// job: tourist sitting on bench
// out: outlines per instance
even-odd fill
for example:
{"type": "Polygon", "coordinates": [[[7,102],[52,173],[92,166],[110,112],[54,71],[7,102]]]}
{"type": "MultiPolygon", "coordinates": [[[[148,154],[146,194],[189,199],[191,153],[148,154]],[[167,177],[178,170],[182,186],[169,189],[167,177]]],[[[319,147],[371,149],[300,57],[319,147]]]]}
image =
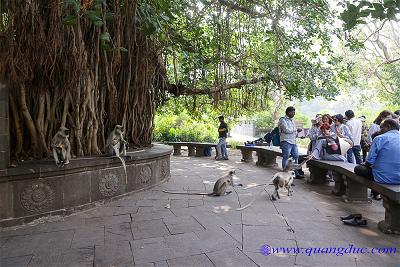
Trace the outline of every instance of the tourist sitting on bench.
{"type": "MultiPolygon", "coordinates": [[[[373,139],[369,154],[368,155],[365,162],[355,167],[354,172],[359,175],[379,183],[388,184],[400,184],[400,141],[399,124],[393,119],[386,119],[380,126],[380,134],[373,139]]],[[[379,194],[373,191],[373,196],[376,200],[380,200],[381,198],[379,194]]]]}
{"type": "Polygon", "coordinates": [[[343,138],[339,138],[335,133],[331,131],[331,126],[325,123],[320,126],[321,132],[320,136],[316,140],[315,147],[311,154],[308,158],[312,158],[320,160],[341,161],[346,162],[347,160],[345,156],[348,150],[351,146],[351,140],[343,138]]]}

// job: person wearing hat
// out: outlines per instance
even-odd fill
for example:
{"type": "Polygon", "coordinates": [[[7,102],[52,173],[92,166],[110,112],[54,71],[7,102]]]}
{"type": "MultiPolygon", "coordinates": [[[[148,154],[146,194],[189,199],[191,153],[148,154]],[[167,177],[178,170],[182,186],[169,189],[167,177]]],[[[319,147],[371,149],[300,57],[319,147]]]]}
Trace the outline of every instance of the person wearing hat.
{"type": "Polygon", "coordinates": [[[320,134],[320,127],[322,124],[322,116],[321,114],[317,114],[315,118],[311,120],[312,126],[307,136],[310,140],[310,143],[308,147],[308,152],[310,153],[314,150],[316,142],[317,139],[320,134]]]}

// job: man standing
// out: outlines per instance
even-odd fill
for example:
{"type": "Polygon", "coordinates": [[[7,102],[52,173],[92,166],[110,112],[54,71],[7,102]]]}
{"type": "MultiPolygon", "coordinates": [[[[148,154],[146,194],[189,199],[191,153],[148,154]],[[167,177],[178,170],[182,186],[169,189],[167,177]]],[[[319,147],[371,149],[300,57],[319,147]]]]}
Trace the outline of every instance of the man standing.
{"type": "Polygon", "coordinates": [[[357,164],[360,164],[362,161],[360,153],[361,151],[361,147],[360,142],[361,144],[362,126],[362,122],[361,120],[354,117],[355,116],[353,111],[348,109],[345,113],[345,115],[347,120],[347,124],[346,124],[350,129],[351,134],[352,132],[354,146],[350,149],[349,150],[347,154],[347,159],[349,163],[353,163],[353,154],[354,154],[356,161],[357,164]]]}
{"type": "Polygon", "coordinates": [[[217,155],[216,160],[221,160],[223,159],[228,160],[228,156],[226,146],[226,140],[228,131],[228,127],[226,123],[224,122],[224,118],[223,116],[219,116],[218,118],[220,122],[220,124],[218,128],[219,138],[219,142],[216,147],[217,151],[217,155]]]}
{"type": "MultiPolygon", "coordinates": [[[[354,172],[358,175],[365,177],[378,183],[389,184],[400,184],[400,158],[399,154],[400,148],[400,141],[399,124],[393,119],[386,119],[381,125],[380,135],[374,138],[368,155],[365,162],[355,167],[354,172]]],[[[375,199],[379,200],[380,198],[377,192],[372,192],[375,199]]]]}
{"type": "MultiPolygon", "coordinates": [[[[289,156],[292,156],[296,164],[298,163],[298,150],[296,140],[297,133],[301,131],[301,129],[297,129],[293,118],[295,115],[295,108],[291,106],[286,108],[286,116],[279,119],[278,126],[280,134],[280,145],[282,152],[283,156],[282,163],[282,168],[285,168],[288,163],[289,156]]],[[[295,170],[296,177],[294,178],[300,179],[305,177],[299,174],[298,170],[295,170]]]]}

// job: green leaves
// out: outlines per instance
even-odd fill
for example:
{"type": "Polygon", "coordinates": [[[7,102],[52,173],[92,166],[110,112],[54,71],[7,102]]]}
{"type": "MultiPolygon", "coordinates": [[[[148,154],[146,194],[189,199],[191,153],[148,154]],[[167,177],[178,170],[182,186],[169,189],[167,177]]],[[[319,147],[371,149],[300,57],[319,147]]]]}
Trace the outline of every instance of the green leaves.
{"type": "Polygon", "coordinates": [[[77,16],[75,15],[70,15],[68,16],[63,19],[63,23],[66,25],[75,25],[77,22],[77,16]]]}
{"type": "Polygon", "coordinates": [[[80,13],[81,9],[82,11],[82,7],[80,3],[81,2],[79,2],[76,0],[67,0],[67,5],[72,5],[76,13],[80,13]]]}
{"type": "Polygon", "coordinates": [[[365,19],[369,17],[376,19],[383,20],[387,19],[392,20],[397,20],[396,16],[400,11],[400,0],[384,0],[383,2],[367,1],[347,1],[346,8],[340,15],[340,17],[344,23],[345,30],[349,31],[356,27],[359,23],[360,24],[366,23],[365,19]]]}

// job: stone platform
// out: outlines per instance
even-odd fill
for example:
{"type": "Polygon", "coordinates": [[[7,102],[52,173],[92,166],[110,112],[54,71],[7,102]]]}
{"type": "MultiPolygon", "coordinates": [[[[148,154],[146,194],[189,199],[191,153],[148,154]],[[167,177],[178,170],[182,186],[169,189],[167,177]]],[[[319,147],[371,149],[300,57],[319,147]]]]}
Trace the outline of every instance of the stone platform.
{"type": "Polygon", "coordinates": [[[15,168],[6,169],[0,173],[0,226],[9,226],[28,222],[47,215],[66,215],[84,209],[90,208],[102,202],[113,200],[130,193],[151,187],[166,180],[170,174],[170,156],[173,147],[162,145],[154,145],[154,147],[128,152],[125,160],[126,164],[127,178],[124,172],[121,161],[115,157],[102,156],[72,159],[70,163],[61,168],[56,167],[54,160],[29,161],[24,162],[15,168]]]}
{"type": "Polygon", "coordinates": [[[248,203],[263,187],[245,188],[269,182],[276,169],[258,167],[253,163],[242,163],[239,152],[230,151],[229,161],[216,161],[211,158],[183,157],[171,157],[171,177],[168,182],[86,211],[65,217],[54,216],[22,227],[3,228],[0,234],[0,266],[167,266],[171,267],[206,266],[391,266],[398,266],[400,259],[400,237],[392,235],[385,235],[378,230],[377,224],[384,214],[382,203],[377,201],[367,204],[344,203],[341,198],[331,195],[332,185],[311,186],[300,180],[295,180],[293,196],[287,197],[285,192],[281,192],[281,199],[273,202],[268,198],[274,188],[268,186],[266,192],[248,209],[241,211],[235,209],[248,203]],[[263,245],[274,247],[300,247],[307,248],[348,247],[352,245],[358,247],[398,247],[395,254],[346,254],[337,256],[333,254],[308,254],[295,252],[264,255],[259,252],[263,245]],[[160,190],[212,191],[213,182],[232,168],[236,169],[235,183],[243,183],[244,188],[238,187],[230,195],[222,197],[165,194],[160,190]],[[346,226],[339,220],[339,216],[354,212],[361,213],[368,222],[367,227],[356,227],[346,226]]]}

